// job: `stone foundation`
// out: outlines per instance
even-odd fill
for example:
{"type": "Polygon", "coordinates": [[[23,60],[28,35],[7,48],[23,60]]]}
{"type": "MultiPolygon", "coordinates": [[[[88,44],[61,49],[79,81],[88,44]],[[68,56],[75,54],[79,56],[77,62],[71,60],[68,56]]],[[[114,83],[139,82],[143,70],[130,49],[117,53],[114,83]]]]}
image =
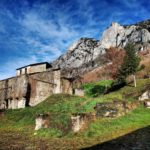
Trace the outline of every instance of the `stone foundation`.
{"type": "Polygon", "coordinates": [[[143,101],[149,99],[150,99],[150,90],[148,90],[142,94],[139,98],[139,101],[143,101]]]}
{"type": "Polygon", "coordinates": [[[146,100],[145,102],[144,100],[144,105],[146,108],[150,108],[150,100],[146,100]]]}
{"type": "Polygon", "coordinates": [[[75,89],[75,95],[80,96],[84,96],[84,90],[82,89],[75,89]]]}
{"type": "Polygon", "coordinates": [[[102,117],[102,118],[104,117],[108,117],[112,118],[117,117],[124,115],[131,110],[136,108],[140,103],[138,102],[129,103],[125,101],[121,101],[117,100],[119,101],[108,102],[102,103],[97,103],[95,107],[94,108],[96,111],[96,117],[99,117],[97,118],[102,117]]]}
{"type": "Polygon", "coordinates": [[[92,121],[90,120],[95,120],[96,116],[95,118],[95,113],[79,113],[75,114],[72,114],[71,118],[72,130],[74,133],[75,133],[81,130],[82,129],[83,129],[87,122],[92,121]]]}
{"type": "Polygon", "coordinates": [[[36,116],[35,122],[36,126],[35,125],[35,130],[38,130],[42,128],[48,128],[49,126],[49,120],[48,119],[49,115],[47,114],[40,114],[36,116]]]}

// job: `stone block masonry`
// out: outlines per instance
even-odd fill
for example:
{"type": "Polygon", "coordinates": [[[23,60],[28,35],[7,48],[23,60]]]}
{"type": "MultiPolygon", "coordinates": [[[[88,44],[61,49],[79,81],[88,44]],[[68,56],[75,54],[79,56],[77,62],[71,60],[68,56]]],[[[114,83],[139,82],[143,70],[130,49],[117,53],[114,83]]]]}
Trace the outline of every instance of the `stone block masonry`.
{"type": "Polygon", "coordinates": [[[27,76],[23,75],[25,76],[16,77],[8,79],[1,81],[0,82],[0,109],[4,109],[6,108],[10,109],[23,108],[25,107],[26,99],[28,98],[26,97],[28,90],[27,92],[29,81],[28,83],[28,79],[27,76]]]}
{"type": "Polygon", "coordinates": [[[72,89],[71,85],[67,79],[61,78],[61,71],[59,70],[50,70],[48,71],[38,73],[28,74],[27,74],[15,77],[0,81],[0,109],[15,109],[24,108],[28,106],[34,106],[38,104],[44,100],[49,96],[56,93],[66,93],[71,94],[72,89]]]}

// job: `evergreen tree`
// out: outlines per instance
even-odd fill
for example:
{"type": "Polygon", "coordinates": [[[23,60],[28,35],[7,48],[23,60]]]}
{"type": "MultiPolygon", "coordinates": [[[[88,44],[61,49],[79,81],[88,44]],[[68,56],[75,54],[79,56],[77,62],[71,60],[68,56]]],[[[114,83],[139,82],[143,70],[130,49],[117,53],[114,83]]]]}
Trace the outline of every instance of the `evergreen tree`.
{"type": "Polygon", "coordinates": [[[140,59],[136,54],[136,52],[135,48],[133,44],[128,44],[125,48],[126,54],[124,58],[123,64],[122,65],[119,71],[118,78],[118,83],[125,83],[126,81],[127,76],[129,75],[133,75],[134,79],[135,86],[136,86],[135,73],[136,72],[139,65],[140,59]]]}

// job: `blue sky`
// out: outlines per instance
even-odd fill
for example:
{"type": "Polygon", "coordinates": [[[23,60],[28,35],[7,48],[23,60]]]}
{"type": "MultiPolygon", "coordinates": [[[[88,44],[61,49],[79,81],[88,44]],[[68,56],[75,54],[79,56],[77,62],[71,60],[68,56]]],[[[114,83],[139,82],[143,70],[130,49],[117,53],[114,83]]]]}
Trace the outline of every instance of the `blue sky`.
{"type": "Polygon", "coordinates": [[[16,75],[15,74],[15,69],[22,66],[27,64],[39,62],[46,61],[50,62],[58,57],[66,51],[70,44],[77,40],[81,37],[90,37],[100,39],[103,30],[109,26],[111,22],[118,22],[121,24],[130,24],[150,18],[150,0],[0,0],[0,79],[2,79],[16,75]]]}

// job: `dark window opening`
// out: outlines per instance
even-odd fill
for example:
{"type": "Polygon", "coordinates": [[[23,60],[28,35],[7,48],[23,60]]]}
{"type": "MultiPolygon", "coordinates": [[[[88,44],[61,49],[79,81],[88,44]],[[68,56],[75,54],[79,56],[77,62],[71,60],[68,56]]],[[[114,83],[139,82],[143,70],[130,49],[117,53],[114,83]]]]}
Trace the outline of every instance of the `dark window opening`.
{"type": "Polygon", "coordinates": [[[25,74],[27,74],[27,68],[25,68],[25,74]]]}
{"type": "Polygon", "coordinates": [[[22,70],[20,70],[20,76],[22,74],[22,70]]]}
{"type": "Polygon", "coordinates": [[[9,99],[5,100],[6,102],[6,108],[8,108],[8,100],[9,99]]]}

